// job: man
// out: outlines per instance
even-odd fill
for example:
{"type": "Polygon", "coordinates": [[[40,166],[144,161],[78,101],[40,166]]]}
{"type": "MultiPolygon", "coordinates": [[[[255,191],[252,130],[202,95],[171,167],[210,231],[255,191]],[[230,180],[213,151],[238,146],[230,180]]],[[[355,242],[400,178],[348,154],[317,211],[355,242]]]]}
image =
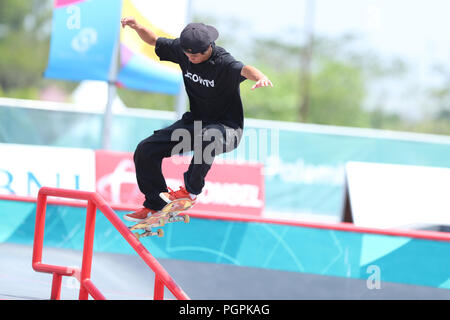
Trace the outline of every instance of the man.
{"type": "Polygon", "coordinates": [[[127,26],[135,30],[142,40],[155,48],[155,52],[161,60],[171,61],[178,64],[182,71],[184,82],[190,105],[190,112],[186,112],[181,119],[164,129],[155,131],[153,135],[139,143],[134,154],[137,182],[141,191],[145,196],[144,207],[123,217],[128,221],[139,222],[160,210],[168,203],[176,199],[187,198],[194,202],[203,189],[206,176],[216,155],[233,150],[237,147],[242,136],[243,124],[243,109],[239,87],[240,83],[246,79],[256,82],[251,90],[261,87],[273,86],[270,80],[259,70],[235,60],[224,48],[214,45],[220,33],[213,27],[200,23],[191,23],[186,26],[178,39],[159,38],[153,31],[141,26],[132,16],[121,20],[123,29],[127,26]],[[177,154],[180,143],[175,137],[181,137],[186,140],[182,151],[195,151],[188,169],[184,174],[185,186],[176,191],[168,189],[161,170],[162,159],[177,154]]]}

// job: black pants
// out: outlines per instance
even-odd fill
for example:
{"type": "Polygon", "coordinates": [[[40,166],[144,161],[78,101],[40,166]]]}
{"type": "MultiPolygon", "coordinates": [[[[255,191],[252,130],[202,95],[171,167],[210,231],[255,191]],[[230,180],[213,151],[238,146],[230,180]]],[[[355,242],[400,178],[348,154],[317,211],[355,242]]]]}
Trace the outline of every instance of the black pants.
{"type": "Polygon", "coordinates": [[[159,193],[168,191],[165,180],[162,173],[162,159],[174,155],[179,155],[187,152],[194,151],[192,159],[188,169],[184,174],[184,181],[186,190],[193,194],[200,194],[205,184],[205,178],[212,165],[215,156],[219,154],[233,150],[237,147],[242,136],[242,129],[234,129],[219,123],[206,123],[199,121],[188,121],[181,119],[168,127],[154,132],[154,134],[139,143],[134,154],[134,159],[137,181],[140,190],[145,196],[144,206],[149,209],[156,210],[162,209],[166,203],[159,197],[159,193]]]}

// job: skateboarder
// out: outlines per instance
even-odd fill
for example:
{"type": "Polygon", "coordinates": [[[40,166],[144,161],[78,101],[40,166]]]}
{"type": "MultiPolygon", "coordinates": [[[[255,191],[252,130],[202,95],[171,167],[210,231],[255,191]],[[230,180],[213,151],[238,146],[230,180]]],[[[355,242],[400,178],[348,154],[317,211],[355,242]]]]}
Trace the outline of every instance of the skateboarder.
{"type": "Polygon", "coordinates": [[[162,60],[174,62],[180,66],[190,105],[190,111],[185,113],[182,118],[168,127],[156,131],[149,137],[139,143],[134,154],[137,182],[140,190],[146,197],[142,208],[123,217],[129,221],[140,222],[161,209],[168,203],[177,199],[185,198],[195,201],[197,196],[201,193],[205,183],[205,178],[216,155],[235,149],[239,144],[244,126],[243,109],[239,87],[241,82],[247,79],[255,81],[252,90],[261,87],[273,86],[270,80],[259,70],[234,59],[225,49],[215,44],[219,34],[215,27],[199,23],[190,23],[182,31],[179,38],[173,39],[159,37],[151,30],[142,26],[132,16],[121,20],[122,28],[129,27],[135,30],[142,40],[155,48],[155,53],[162,60]],[[184,145],[181,151],[195,151],[188,169],[184,174],[184,185],[175,191],[167,187],[161,168],[162,159],[180,153],[180,144],[184,145]]]}

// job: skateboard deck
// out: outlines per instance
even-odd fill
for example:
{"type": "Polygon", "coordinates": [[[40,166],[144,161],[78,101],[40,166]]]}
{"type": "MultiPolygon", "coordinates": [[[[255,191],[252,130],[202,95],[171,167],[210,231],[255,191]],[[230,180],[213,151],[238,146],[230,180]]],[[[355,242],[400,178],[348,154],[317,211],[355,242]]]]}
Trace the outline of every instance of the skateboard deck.
{"type": "Polygon", "coordinates": [[[135,232],[134,234],[138,240],[144,237],[154,236],[163,237],[165,232],[161,229],[153,232],[153,228],[163,227],[166,223],[170,223],[184,221],[185,223],[189,223],[190,219],[188,215],[179,215],[190,208],[195,204],[191,200],[187,199],[181,199],[170,202],[166,206],[156,213],[152,215],[145,220],[134,225],[129,227],[130,231],[141,230],[145,231],[142,233],[135,232]]]}

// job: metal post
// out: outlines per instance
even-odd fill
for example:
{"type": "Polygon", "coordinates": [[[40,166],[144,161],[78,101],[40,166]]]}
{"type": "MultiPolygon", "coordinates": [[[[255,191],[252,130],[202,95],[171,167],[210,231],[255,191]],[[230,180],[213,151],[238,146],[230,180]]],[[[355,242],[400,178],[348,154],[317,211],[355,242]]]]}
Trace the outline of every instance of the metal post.
{"type": "Polygon", "coordinates": [[[96,208],[96,204],[89,199],[87,207],[87,212],[84,243],[82,263],[79,299],[82,300],[87,300],[89,296],[88,290],[84,287],[83,283],[85,279],[90,279],[91,274],[91,270],[93,251],[93,246],[95,230],[96,208]]]}
{"type": "Polygon", "coordinates": [[[61,288],[62,281],[62,277],[61,275],[57,273],[53,273],[52,289],[51,294],[51,300],[60,300],[61,288]]]}
{"type": "Polygon", "coordinates": [[[36,213],[35,230],[33,248],[33,258],[32,262],[34,268],[42,262],[42,257],[43,243],[45,224],[45,217],[47,201],[47,196],[43,194],[39,193],[38,195],[37,202],[36,213]]]}
{"type": "MultiPolygon", "coordinates": [[[[180,119],[187,109],[187,104],[188,98],[186,93],[185,90],[184,82],[182,81],[181,83],[179,92],[176,99],[176,106],[175,104],[176,114],[177,118],[180,119]]],[[[186,15],[186,24],[190,23],[192,19],[192,10],[193,0],[187,0],[186,15]]]]}
{"type": "Polygon", "coordinates": [[[163,300],[164,296],[164,284],[156,274],[155,275],[155,279],[154,296],[154,300],[163,300]]]}
{"type": "Polygon", "coordinates": [[[299,113],[300,121],[306,122],[307,121],[310,105],[310,93],[311,71],[311,64],[313,52],[314,34],[315,4],[315,0],[306,0],[305,17],[305,25],[306,43],[304,51],[302,55],[301,68],[301,83],[302,87],[301,94],[302,94],[300,108],[299,113]]]}
{"type": "Polygon", "coordinates": [[[179,92],[177,96],[176,103],[176,113],[177,119],[180,119],[187,109],[187,95],[185,91],[185,87],[183,81],[180,86],[180,88],[179,92]]]}
{"type": "Polygon", "coordinates": [[[119,69],[118,65],[119,53],[119,44],[120,40],[117,39],[113,52],[112,58],[109,75],[108,85],[107,102],[103,119],[102,130],[102,149],[106,150],[110,149],[111,145],[111,131],[113,116],[113,111],[112,109],[114,100],[115,100],[117,91],[116,86],[116,82],[119,69]]]}
{"type": "Polygon", "coordinates": [[[111,130],[113,117],[113,113],[112,106],[116,96],[116,87],[114,83],[108,82],[108,97],[103,120],[102,139],[102,150],[106,150],[110,149],[111,145],[111,130]]]}

